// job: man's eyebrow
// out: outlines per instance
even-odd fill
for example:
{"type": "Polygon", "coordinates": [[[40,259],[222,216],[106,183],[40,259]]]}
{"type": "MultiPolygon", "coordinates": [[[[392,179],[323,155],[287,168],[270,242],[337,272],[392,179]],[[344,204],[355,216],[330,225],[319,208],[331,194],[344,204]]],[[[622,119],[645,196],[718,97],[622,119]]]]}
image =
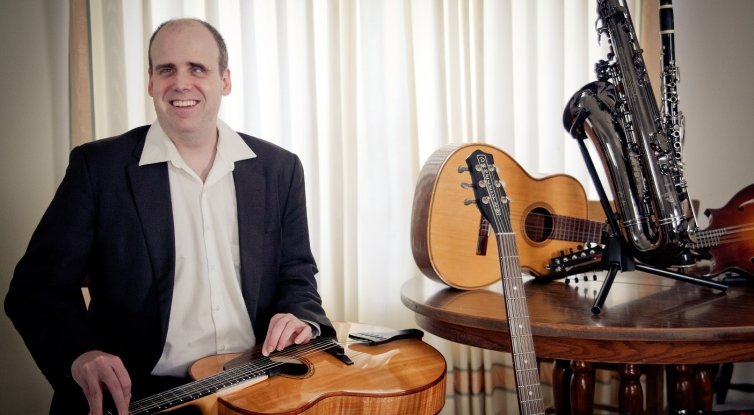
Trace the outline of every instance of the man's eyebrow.
{"type": "Polygon", "coordinates": [[[164,63],[166,64],[161,64],[155,65],[155,70],[158,70],[166,68],[175,68],[175,65],[171,63],[164,63]]]}
{"type": "Polygon", "coordinates": [[[192,67],[198,67],[204,70],[208,70],[208,67],[205,65],[201,63],[195,62],[189,62],[189,65],[192,67]]]}

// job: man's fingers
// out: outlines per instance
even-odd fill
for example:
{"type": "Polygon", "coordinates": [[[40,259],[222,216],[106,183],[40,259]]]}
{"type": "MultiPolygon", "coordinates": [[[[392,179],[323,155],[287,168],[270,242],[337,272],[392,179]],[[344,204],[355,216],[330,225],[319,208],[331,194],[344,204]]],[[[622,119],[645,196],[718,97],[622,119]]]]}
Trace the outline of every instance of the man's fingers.
{"type": "Polygon", "coordinates": [[[276,314],[271,318],[270,323],[268,330],[262,349],[262,354],[265,356],[269,356],[270,353],[275,350],[278,340],[282,331],[279,322],[282,316],[281,314],[276,314]]]}
{"type": "Polygon", "coordinates": [[[298,333],[294,340],[295,345],[296,344],[300,344],[304,343],[311,338],[312,332],[312,331],[311,327],[307,324],[305,324],[298,333]]]}
{"type": "Polygon", "coordinates": [[[128,406],[130,399],[130,388],[131,390],[130,379],[126,373],[126,384],[124,385],[121,378],[119,376],[115,367],[104,368],[101,382],[109,392],[112,398],[116,408],[119,414],[127,414],[128,410],[128,406]]]}
{"type": "Polygon", "coordinates": [[[86,385],[86,388],[81,387],[84,391],[90,410],[89,415],[101,415],[103,412],[103,394],[102,387],[99,382],[92,378],[90,378],[86,385]]]}
{"type": "Polygon", "coordinates": [[[116,356],[99,351],[91,351],[83,354],[74,361],[71,368],[71,373],[75,381],[80,385],[90,407],[90,415],[101,415],[103,411],[103,401],[105,390],[109,392],[119,414],[127,414],[131,395],[131,382],[130,377],[121,360],[116,356]]]}
{"type": "Polygon", "coordinates": [[[299,344],[306,342],[311,338],[311,329],[308,324],[300,320],[291,314],[276,314],[271,320],[266,339],[263,345],[262,350],[263,355],[267,356],[275,350],[282,350],[286,347],[294,343],[299,344]]]}

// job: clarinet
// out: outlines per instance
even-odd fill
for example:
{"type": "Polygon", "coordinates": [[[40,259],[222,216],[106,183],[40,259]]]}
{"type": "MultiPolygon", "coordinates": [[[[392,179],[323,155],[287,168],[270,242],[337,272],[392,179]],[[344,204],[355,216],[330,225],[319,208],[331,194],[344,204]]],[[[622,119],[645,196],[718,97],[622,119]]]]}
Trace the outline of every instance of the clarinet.
{"type": "MultiPolygon", "coordinates": [[[[672,0],[660,0],[659,11],[659,18],[662,49],[662,77],[662,92],[661,123],[672,148],[672,155],[676,162],[675,168],[679,171],[673,176],[677,179],[674,183],[680,200],[688,199],[687,184],[683,178],[683,171],[682,152],[685,133],[684,125],[685,121],[684,117],[678,106],[679,101],[677,88],[680,81],[679,70],[676,65],[675,50],[675,40],[674,17],[672,0]]],[[[693,204],[687,203],[691,210],[690,214],[695,217],[693,210],[693,204]]],[[[691,231],[688,236],[693,239],[695,232],[691,231]]]]}

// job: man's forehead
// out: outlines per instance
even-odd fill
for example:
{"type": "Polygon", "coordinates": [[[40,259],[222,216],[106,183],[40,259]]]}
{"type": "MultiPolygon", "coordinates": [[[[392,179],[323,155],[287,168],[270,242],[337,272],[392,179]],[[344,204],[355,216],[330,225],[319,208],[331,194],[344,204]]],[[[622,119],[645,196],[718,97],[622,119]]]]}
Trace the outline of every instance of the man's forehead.
{"type": "Polygon", "coordinates": [[[219,57],[219,49],[210,31],[199,22],[188,20],[181,20],[166,25],[155,36],[151,51],[155,66],[163,64],[178,64],[201,63],[206,65],[212,62],[202,62],[209,60],[216,61],[219,57]]]}
{"type": "Polygon", "coordinates": [[[191,38],[193,41],[197,39],[214,43],[214,39],[210,30],[200,23],[192,20],[181,20],[166,24],[156,35],[154,40],[154,44],[160,44],[169,40],[172,42],[180,41],[182,39],[191,38]]]}

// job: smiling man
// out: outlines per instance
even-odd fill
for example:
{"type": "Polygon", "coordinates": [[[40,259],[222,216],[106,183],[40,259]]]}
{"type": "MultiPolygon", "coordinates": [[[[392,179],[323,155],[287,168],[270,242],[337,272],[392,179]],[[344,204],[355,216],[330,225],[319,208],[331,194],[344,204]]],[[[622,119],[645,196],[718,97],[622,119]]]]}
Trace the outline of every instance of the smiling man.
{"type": "Polygon", "coordinates": [[[73,148],[65,177],[16,268],[4,306],[40,368],[55,390],[50,413],[103,413],[103,402],[111,398],[120,415],[127,413],[128,402],[185,383],[189,364],[206,355],[243,351],[259,343],[264,354],[308,341],[314,336],[336,334],[323,309],[314,276],[317,271],[309,242],[302,164],[296,155],[265,141],[234,131],[217,117],[223,96],[232,92],[227,50],[221,35],[212,26],[200,20],[181,19],[164,22],[150,38],[148,88],[158,118],[152,125],[139,127],[120,135],[73,148]],[[88,277],[91,302],[86,306],[79,287],[88,277]]]}

